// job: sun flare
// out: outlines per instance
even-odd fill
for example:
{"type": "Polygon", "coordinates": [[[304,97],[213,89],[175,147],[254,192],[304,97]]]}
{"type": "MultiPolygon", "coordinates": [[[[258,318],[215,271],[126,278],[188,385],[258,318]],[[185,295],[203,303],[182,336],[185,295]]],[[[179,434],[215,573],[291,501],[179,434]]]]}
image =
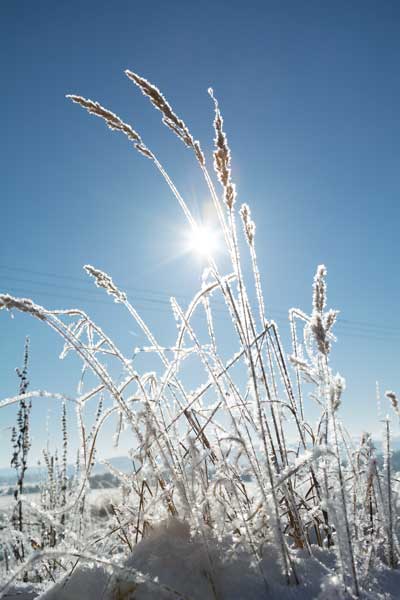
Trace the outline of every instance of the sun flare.
{"type": "Polygon", "coordinates": [[[200,226],[196,228],[196,230],[191,232],[189,243],[189,249],[194,252],[202,256],[212,255],[218,248],[218,237],[216,231],[206,226],[200,226]]]}

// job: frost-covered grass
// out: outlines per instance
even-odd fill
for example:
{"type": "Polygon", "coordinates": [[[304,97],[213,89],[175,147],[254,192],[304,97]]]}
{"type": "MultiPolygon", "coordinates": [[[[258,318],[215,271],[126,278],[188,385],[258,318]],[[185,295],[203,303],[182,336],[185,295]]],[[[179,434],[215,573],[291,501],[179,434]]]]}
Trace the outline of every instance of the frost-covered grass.
{"type": "MultiPolygon", "coordinates": [[[[218,103],[210,89],[215,109],[214,169],[222,192],[217,190],[200,145],[157,88],[129,70],[125,73],[162,114],[162,120],[189,149],[203,174],[215,210],[230,267],[222,272],[214,255],[209,251],[201,289],[186,308],[171,298],[178,334],[169,348],[163,347],[124,293],[105,272],[86,264],[86,273],[134,318],[150,345],[137,351],[155,354],[159,365],[156,371],[140,373],[104,331],[81,310],[49,310],[28,299],[0,295],[0,308],[27,312],[57,332],[65,343],[61,357],[75,351],[94,385],[71,400],[60,394],[27,389],[27,351],[18,396],[6,399],[0,405],[19,404],[18,430],[14,436],[14,462],[18,475],[15,508],[10,518],[3,516],[1,535],[1,594],[15,594],[22,586],[48,600],[97,597],[106,599],[151,598],[233,599],[238,598],[394,598],[400,583],[398,572],[398,492],[391,469],[390,422],[385,423],[385,462],[380,468],[370,436],[366,433],[356,446],[347,435],[339,417],[346,382],[330,365],[337,311],[327,308],[326,268],[319,266],[314,277],[311,315],[294,308],[289,313],[292,347],[284,349],[275,323],[268,317],[257,263],[255,226],[248,205],[237,206],[236,189],[231,177],[230,152],[218,103]],[[64,410],[62,423],[63,441],[60,457],[45,455],[47,474],[38,503],[23,496],[23,482],[29,450],[29,418],[32,400],[43,395],[75,405],[81,443],[75,474],[69,477],[66,462],[68,439],[64,410]],[[119,494],[96,512],[88,501],[88,483],[105,422],[118,417],[118,434],[124,429],[131,431],[133,475],[110,469],[120,482],[119,494]],[[237,339],[228,357],[213,322],[216,302],[223,300],[227,322],[237,339]],[[196,389],[189,389],[182,374],[187,360],[203,373],[204,383],[196,389]],[[319,407],[319,419],[311,424],[305,409],[310,400],[319,407]],[[84,409],[97,402],[93,423],[88,424],[84,409]]],[[[106,122],[109,128],[124,133],[142,156],[152,161],[183,211],[193,235],[199,235],[199,226],[173,181],[137,131],[97,103],[74,95],[69,98],[106,122]]],[[[391,391],[387,396],[398,413],[397,396],[391,391]]]]}

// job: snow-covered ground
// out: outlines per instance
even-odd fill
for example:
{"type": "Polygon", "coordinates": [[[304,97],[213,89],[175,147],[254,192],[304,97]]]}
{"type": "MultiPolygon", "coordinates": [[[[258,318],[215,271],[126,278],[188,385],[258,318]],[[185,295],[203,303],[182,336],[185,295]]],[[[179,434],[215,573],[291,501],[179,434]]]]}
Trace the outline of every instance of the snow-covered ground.
{"type": "MultiPolygon", "coordinates": [[[[304,550],[294,551],[294,563],[299,580],[297,585],[293,580],[288,586],[282,574],[277,553],[273,546],[265,546],[261,563],[256,566],[250,556],[238,548],[234,550],[228,540],[217,541],[205,536],[192,536],[187,524],[173,517],[162,523],[137,545],[127,559],[106,564],[98,564],[94,561],[78,566],[71,576],[45,590],[28,585],[19,585],[11,588],[5,595],[6,600],[29,600],[36,598],[43,600],[83,600],[87,599],[118,600],[150,600],[156,598],[164,600],[180,599],[193,600],[255,600],[267,598],[273,600],[338,600],[352,597],[344,592],[339,579],[335,574],[335,556],[333,551],[312,547],[313,556],[309,557],[304,550]]],[[[394,600],[399,598],[400,572],[383,566],[372,572],[363,582],[362,597],[369,600],[394,600]]]]}
{"type": "MultiPolygon", "coordinates": [[[[91,489],[87,497],[94,509],[99,508],[99,509],[109,501],[117,499],[119,500],[121,494],[119,488],[108,488],[106,489],[91,489]]],[[[15,503],[13,495],[0,495],[0,512],[7,511],[15,503]]],[[[38,503],[40,499],[40,493],[33,493],[25,495],[26,502],[38,503]]]]}
{"type": "MultiPolygon", "coordinates": [[[[293,579],[287,584],[276,547],[269,545],[264,547],[262,558],[259,564],[255,564],[254,557],[234,544],[230,538],[217,540],[206,533],[193,535],[188,524],[175,518],[169,518],[153,528],[145,538],[136,545],[128,556],[122,554],[112,560],[87,554],[73,572],[57,583],[35,584],[12,583],[2,597],[8,600],[98,600],[148,600],[156,598],[162,600],[260,600],[266,598],[272,600],[339,600],[353,597],[344,591],[340,578],[336,574],[337,556],[334,550],[312,546],[312,557],[304,550],[296,550],[292,552],[298,583],[293,579]]],[[[367,600],[395,600],[400,598],[400,570],[393,570],[380,563],[363,581],[361,597],[367,600]]],[[[116,488],[89,490],[88,499],[92,514],[100,519],[106,515],[111,503],[117,504],[121,499],[121,491],[116,488]]],[[[13,502],[13,496],[1,496],[0,512],[9,510],[13,502]]],[[[29,502],[38,502],[40,494],[31,494],[26,497],[29,502]]]]}

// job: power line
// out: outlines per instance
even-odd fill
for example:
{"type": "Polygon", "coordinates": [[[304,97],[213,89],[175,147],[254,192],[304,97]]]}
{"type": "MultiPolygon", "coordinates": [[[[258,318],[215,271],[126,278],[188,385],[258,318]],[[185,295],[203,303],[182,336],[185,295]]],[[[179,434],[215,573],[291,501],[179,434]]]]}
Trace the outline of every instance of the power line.
{"type": "MultiPolygon", "coordinates": [[[[344,324],[346,328],[350,327],[352,330],[377,334],[396,335],[400,330],[373,323],[367,323],[340,318],[339,317],[337,325],[341,328],[344,324]]],[[[23,283],[27,283],[47,287],[51,287],[53,290],[62,288],[70,291],[87,294],[99,297],[102,292],[93,287],[83,288],[64,284],[60,286],[54,285],[54,283],[40,281],[23,278],[17,278],[7,275],[5,279],[23,283]]],[[[135,294],[135,305],[137,301],[142,302],[157,304],[170,307],[170,301],[164,297],[159,299],[135,294]]],[[[271,309],[272,314],[278,314],[286,316],[286,312],[280,309],[271,309]]],[[[218,310],[225,307],[224,303],[218,301],[214,303],[219,305],[218,310]]],[[[93,299],[79,297],[78,301],[90,301],[93,299]]],[[[36,292],[26,292],[24,289],[23,293],[39,294],[43,294],[43,291],[36,292]]],[[[63,297],[67,298],[68,294],[62,293],[57,294],[57,297],[63,297]]],[[[135,290],[140,293],[139,288],[130,288],[135,290]]],[[[181,298],[190,298],[187,296],[181,296],[181,298]]],[[[51,276],[49,273],[45,276],[51,276]]]]}
{"type": "MultiPolygon", "coordinates": [[[[169,304],[169,297],[172,296],[190,301],[193,298],[188,294],[177,294],[166,291],[161,291],[149,288],[139,288],[119,282],[125,291],[132,291],[133,293],[157,295],[162,298],[159,300],[169,304]]],[[[86,284],[90,281],[88,278],[82,278],[61,274],[29,269],[20,267],[11,267],[4,265],[0,265],[0,269],[11,271],[19,271],[50,278],[48,277],[64,280],[66,279],[86,284]]],[[[351,320],[339,317],[337,322],[341,324],[347,324],[351,326],[355,326],[364,327],[368,329],[379,329],[391,332],[395,331],[400,333],[400,328],[371,321],[366,322],[351,319],[351,320]]],[[[6,274],[3,278],[21,282],[54,287],[54,283],[44,282],[33,280],[14,277],[6,274]]],[[[62,287],[86,293],[100,293],[97,289],[93,287],[85,289],[64,285],[62,287]]],[[[287,312],[281,309],[271,307],[270,309],[273,313],[287,316],[287,312]]],[[[157,301],[154,299],[137,297],[137,299],[148,301],[157,301]]],[[[217,300],[216,303],[224,306],[223,302],[217,300]]]]}
{"type": "MultiPolygon", "coordinates": [[[[58,286],[53,283],[34,280],[22,278],[15,278],[11,276],[6,276],[5,279],[15,281],[19,283],[25,283],[47,287],[54,289],[65,289],[68,291],[72,291],[80,293],[88,294],[92,294],[96,296],[100,296],[104,297],[104,290],[100,290],[97,288],[95,288],[93,284],[86,288],[79,287],[75,286],[65,285],[58,286]]],[[[139,296],[135,295],[135,300],[153,302],[151,303],[170,304],[169,300],[139,296]]]]}
{"type": "MultiPolygon", "coordinates": [[[[16,292],[27,294],[31,296],[40,295],[58,297],[79,302],[87,302],[103,304],[110,304],[105,300],[100,299],[101,292],[92,286],[86,289],[68,284],[54,284],[54,282],[39,281],[30,279],[14,277],[7,274],[3,279],[24,283],[32,284],[51,288],[52,292],[40,290],[35,290],[11,286],[16,292]],[[88,296],[83,297],[82,293],[88,296]],[[73,295],[69,294],[72,290],[73,295]],[[79,296],[74,293],[78,292],[79,296]]],[[[340,335],[351,335],[357,337],[367,337],[373,339],[397,339],[397,335],[400,331],[399,329],[371,322],[364,322],[339,318],[337,323],[340,335]]],[[[160,312],[170,312],[170,302],[166,292],[157,292],[153,290],[126,287],[125,289],[135,290],[134,305],[142,310],[160,312]],[[144,295],[137,295],[145,293],[158,294],[162,298],[154,298],[144,295]],[[158,305],[166,310],[157,310],[155,306],[151,307],[147,304],[158,305]]],[[[16,270],[48,277],[55,277],[61,280],[65,279],[88,283],[88,280],[80,278],[21,268],[13,268],[0,265],[0,269],[16,270]]],[[[214,312],[221,314],[225,307],[224,303],[217,300],[214,307],[214,312]]],[[[271,315],[287,316],[287,312],[281,309],[270,309],[271,315]]],[[[179,295],[181,299],[186,298],[189,302],[190,296],[179,295]]]]}
{"type": "MultiPolygon", "coordinates": [[[[19,267],[11,267],[4,265],[0,265],[0,269],[2,269],[14,272],[14,271],[18,271],[25,272],[32,275],[38,275],[42,277],[49,277],[64,280],[66,279],[69,280],[87,284],[90,280],[89,276],[85,277],[87,278],[66,275],[58,273],[54,273],[35,270],[19,267]]],[[[120,285],[124,286],[124,289],[142,293],[148,293],[156,295],[169,295],[168,292],[161,292],[157,290],[146,288],[137,288],[130,285],[124,285],[124,282],[119,282],[119,286],[120,285]]],[[[180,294],[170,294],[179,297],[184,297],[189,298],[189,296],[185,296],[180,294]]],[[[10,278],[12,277],[7,275],[3,278],[10,278]]],[[[39,283],[36,279],[33,283],[39,283]]]]}
{"type": "MultiPolygon", "coordinates": [[[[30,297],[35,296],[43,296],[61,298],[65,300],[82,303],[88,302],[94,304],[98,304],[110,306],[110,301],[104,300],[97,298],[87,298],[66,294],[63,292],[52,291],[54,292],[29,290],[22,288],[14,288],[14,292],[25,294],[30,297]]],[[[384,342],[400,340],[400,337],[384,335],[372,335],[364,332],[350,331],[338,331],[339,337],[342,336],[354,338],[361,338],[384,342]]],[[[148,311],[155,313],[171,314],[171,310],[167,306],[163,307],[146,306],[146,305],[134,303],[136,308],[141,311],[148,311]]],[[[216,315],[216,320],[221,320],[224,318],[219,310],[219,314],[216,315]]]]}
{"type": "MultiPolygon", "coordinates": [[[[98,298],[90,298],[74,295],[65,294],[64,292],[60,291],[61,292],[53,291],[53,292],[38,290],[27,290],[26,288],[12,287],[9,293],[14,293],[14,291],[18,293],[25,294],[29,297],[40,296],[55,297],[76,302],[88,302],[94,304],[100,304],[109,306],[113,304],[111,298],[109,301],[98,298]]],[[[157,312],[170,312],[161,308],[156,309],[153,307],[136,304],[134,305],[143,310],[149,310],[157,312]]]]}

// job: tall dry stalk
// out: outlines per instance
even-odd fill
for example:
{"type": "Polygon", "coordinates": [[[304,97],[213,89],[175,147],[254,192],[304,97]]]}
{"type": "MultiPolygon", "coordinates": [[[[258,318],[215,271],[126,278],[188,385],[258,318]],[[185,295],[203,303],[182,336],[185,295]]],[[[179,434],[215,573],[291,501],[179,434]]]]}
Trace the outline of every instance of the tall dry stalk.
{"type": "MultiPolygon", "coordinates": [[[[199,142],[156,86],[130,70],[125,73],[161,114],[162,121],[193,154],[210,194],[230,262],[228,273],[222,272],[211,250],[206,257],[208,267],[201,288],[186,308],[171,298],[171,308],[178,328],[175,343],[165,347],[121,289],[106,272],[86,264],[86,273],[131,315],[149,345],[135,350],[134,358],[125,356],[111,338],[81,310],[48,310],[27,299],[0,294],[0,309],[24,311],[46,324],[64,340],[62,358],[75,351],[96,383],[91,389],[80,388],[77,398],[68,398],[75,404],[80,440],[76,485],[70,491],[67,480],[67,435],[65,399],[61,394],[20,390],[19,396],[3,400],[1,407],[36,397],[53,396],[63,402],[63,444],[59,474],[61,504],[55,501],[57,486],[57,460],[45,454],[49,474],[47,488],[53,499],[47,518],[55,547],[73,539],[74,555],[85,556],[88,548],[112,555],[123,544],[129,553],[157,521],[167,516],[186,520],[193,535],[200,536],[207,561],[206,576],[215,598],[219,595],[209,541],[229,539],[250,555],[269,595],[270,574],[265,571],[265,549],[270,543],[278,550],[283,579],[289,584],[302,584],[294,558],[300,548],[312,557],[315,545],[335,549],[343,586],[357,598],[361,592],[360,568],[369,567],[383,545],[391,567],[397,563],[392,475],[390,465],[390,432],[387,424],[384,480],[375,463],[372,451],[365,442],[355,460],[348,447],[338,418],[345,380],[333,374],[330,356],[337,311],[326,309],[326,268],[319,265],[314,279],[311,315],[293,308],[289,315],[292,346],[290,357],[285,350],[277,326],[268,316],[268,303],[264,297],[256,250],[256,227],[247,203],[237,207],[238,193],[232,178],[231,155],[220,107],[212,89],[208,90],[214,103],[214,175],[210,172],[199,142]],[[133,476],[108,467],[121,482],[122,501],[112,509],[107,533],[85,527],[88,513],[86,497],[98,445],[107,422],[115,420],[117,444],[125,427],[130,431],[133,476]],[[221,300],[227,323],[237,337],[228,360],[223,356],[214,318],[217,299],[221,300]],[[189,357],[205,375],[205,382],[195,390],[189,388],[183,376],[189,357]],[[135,369],[138,354],[152,353],[158,360],[157,371],[141,374],[135,369]],[[321,408],[316,426],[307,420],[306,403],[308,396],[321,408]],[[87,423],[86,407],[97,400],[93,422],[87,423]],[[243,251],[250,253],[251,274],[244,271],[243,251]],[[294,423],[295,443],[292,439],[288,422],[294,423]],[[349,463],[343,462],[343,444],[349,463]],[[357,503],[357,492],[366,501],[357,503]],[[200,313],[204,327],[197,325],[200,313]],[[220,183],[219,193],[212,177],[220,183]],[[251,280],[252,292],[245,285],[251,280]],[[387,542],[381,541],[385,529],[387,542]]],[[[138,152],[153,162],[182,210],[193,234],[200,228],[190,208],[163,165],[134,128],[100,104],[72,94],[68,98],[105,122],[110,129],[123,133],[138,152]]],[[[388,393],[394,409],[398,409],[395,395],[388,393]]],[[[72,573],[78,561],[65,565],[72,573]]]]}

